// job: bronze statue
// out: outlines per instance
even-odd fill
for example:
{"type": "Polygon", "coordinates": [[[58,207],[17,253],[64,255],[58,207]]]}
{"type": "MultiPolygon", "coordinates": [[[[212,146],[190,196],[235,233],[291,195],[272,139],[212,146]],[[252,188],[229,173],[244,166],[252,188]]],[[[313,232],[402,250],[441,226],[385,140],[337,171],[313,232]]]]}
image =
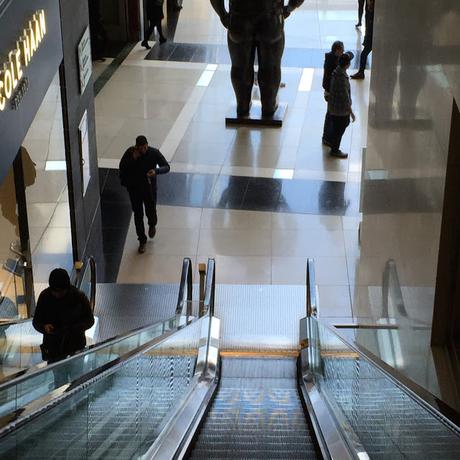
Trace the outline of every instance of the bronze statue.
{"type": "Polygon", "coordinates": [[[254,63],[256,51],[258,59],[258,82],[260,90],[263,116],[272,116],[277,108],[277,95],[281,79],[281,60],[285,44],[284,31],[284,19],[288,17],[292,11],[301,5],[304,0],[289,0],[288,5],[284,6],[284,0],[230,0],[229,12],[225,11],[225,0],[210,0],[222,23],[228,30],[228,46],[232,62],[231,77],[237,101],[237,113],[239,117],[247,116],[250,110],[252,89],[254,82],[254,63]]]}

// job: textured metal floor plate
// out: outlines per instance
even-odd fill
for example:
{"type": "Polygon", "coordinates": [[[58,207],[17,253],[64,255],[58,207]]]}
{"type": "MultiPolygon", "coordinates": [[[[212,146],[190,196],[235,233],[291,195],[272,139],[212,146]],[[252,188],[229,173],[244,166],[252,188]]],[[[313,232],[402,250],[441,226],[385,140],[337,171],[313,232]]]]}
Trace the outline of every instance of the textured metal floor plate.
{"type": "Polygon", "coordinates": [[[171,318],[175,314],[178,292],[178,284],[157,285],[127,284],[98,284],[95,313],[99,319],[99,328],[97,341],[105,340],[133,329],[171,318]]]}
{"type": "Polygon", "coordinates": [[[301,286],[259,285],[218,285],[216,291],[216,316],[221,319],[221,349],[227,349],[278,350],[297,349],[299,342],[299,320],[306,316],[305,303],[305,288],[301,286]]]}

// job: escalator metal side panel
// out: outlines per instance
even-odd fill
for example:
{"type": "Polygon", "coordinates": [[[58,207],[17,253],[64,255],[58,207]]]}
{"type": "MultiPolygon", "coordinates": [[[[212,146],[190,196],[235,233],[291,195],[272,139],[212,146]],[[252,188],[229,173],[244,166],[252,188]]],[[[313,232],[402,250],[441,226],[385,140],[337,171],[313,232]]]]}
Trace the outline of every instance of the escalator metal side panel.
{"type": "Polygon", "coordinates": [[[194,378],[196,382],[188,393],[183,404],[178,407],[154,443],[142,457],[142,460],[152,459],[161,460],[179,459],[183,458],[201,423],[212,400],[218,386],[219,341],[220,337],[220,319],[208,316],[203,321],[195,374],[194,378]]]}
{"type": "MultiPolygon", "coordinates": [[[[354,443],[353,448],[351,448],[342,434],[343,430],[351,431],[345,424],[339,423],[336,418],[332,413],[327,402],[318,389],[313,378],[310,369],[310,363],[314,364],[316,358],[312,354],[312,345],[308,340],[314,340],[308,330],[309,326],[309,322],[307,318],[303,318],[300,322],[299,338],[302,349],[299,357],[298,366],[298,384],[300,394],[308,413],[310,419],[322,454],[325,459],[354,459],[365,460],[369,458],[366,452],[359,443],[354,443]]],[[[356,438],[352,433],[348,433],[352,438],[356,438]]]]}

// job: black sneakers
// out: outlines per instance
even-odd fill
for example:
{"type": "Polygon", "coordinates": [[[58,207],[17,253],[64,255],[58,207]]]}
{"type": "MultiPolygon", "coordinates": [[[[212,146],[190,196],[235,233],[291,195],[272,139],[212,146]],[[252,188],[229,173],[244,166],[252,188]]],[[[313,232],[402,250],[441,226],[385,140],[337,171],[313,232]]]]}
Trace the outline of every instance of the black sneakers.
{"type": "Polygon", "coordinates": [[[141,46],[145,47],[147,50],[151,49],[150,44],[149,46],[148,42],[145,40],[141,42],[141,46]]]}
{"type": "Polygon", "coordinates": [[[146,244],[147,243],[143,242],[139,244],[138,253],[141,254],[145,253],[146,249],[146,244]]]}
{"type": "Polygon", "coordinates": [[[346,159],[348,158],[348,154],[341,151],[342,150],[335,151],[335,152],[331,150],[330,155],[334,157],[342,159],[346,159]]]}
{"type": "Polygon", "coordinates": [[[154,237],[156,233],[156,227],[154,226],[149,226],[148,236],[151,238],[155,238],[154,237]]]}

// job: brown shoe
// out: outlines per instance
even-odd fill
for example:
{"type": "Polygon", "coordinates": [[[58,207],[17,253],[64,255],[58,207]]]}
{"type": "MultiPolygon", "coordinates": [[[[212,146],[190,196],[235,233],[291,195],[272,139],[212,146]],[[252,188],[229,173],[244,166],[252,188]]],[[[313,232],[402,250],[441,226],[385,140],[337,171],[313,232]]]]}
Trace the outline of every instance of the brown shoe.
{"type": "Polygon", "coordinates": [[[156,227],[154,226],[149,226],[148,236],[153,239],[156,233],[156,227]]]}
{"type": "Polygon", "coordinates": [[[144,242],[139,244],[138,253],[141,254],[145,253],[146,249],[146,243],[144,242]]]}

